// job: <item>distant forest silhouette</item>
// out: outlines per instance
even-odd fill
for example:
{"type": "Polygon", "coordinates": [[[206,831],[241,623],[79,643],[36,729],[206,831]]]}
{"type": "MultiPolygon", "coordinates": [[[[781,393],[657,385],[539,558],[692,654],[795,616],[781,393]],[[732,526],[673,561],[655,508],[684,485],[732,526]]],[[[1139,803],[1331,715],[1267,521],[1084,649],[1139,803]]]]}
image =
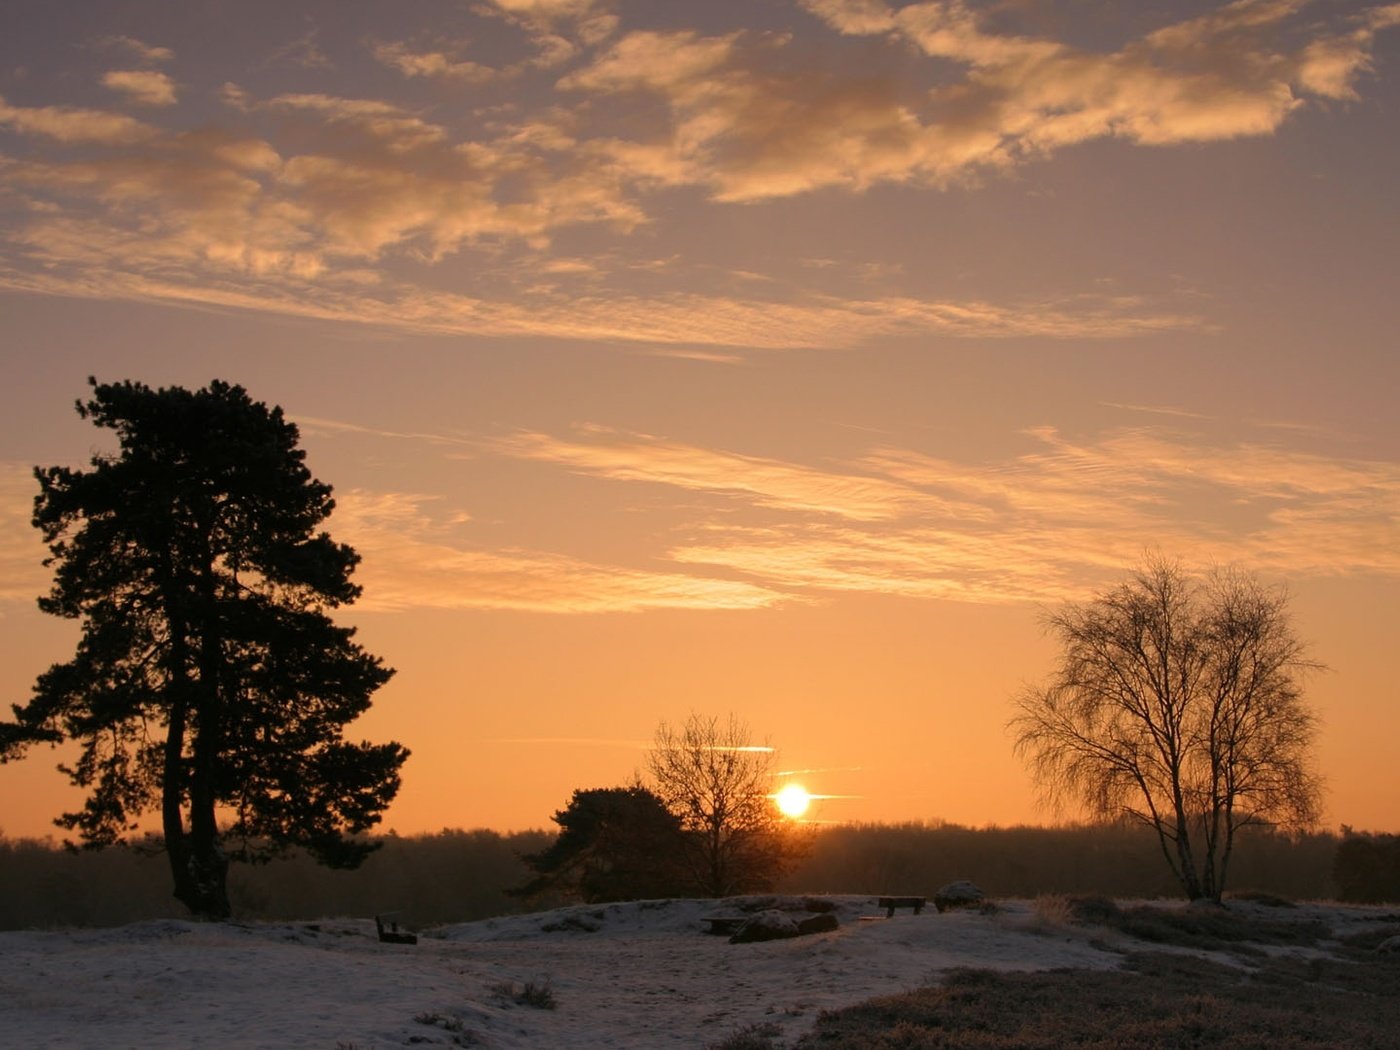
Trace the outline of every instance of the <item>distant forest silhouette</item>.
{"type": "MultiPolygon", "coordinates": [[[[1151,830],[1127,825],[972,829],[954,824],[841,824],[815,830],[810,851],[777,888],[792,893],[930,894],[946,882],[970,878],[993,897],[1033,897],[1043,894],[1095,894],[1121,898],[1173,897],[1181,891],[1162,862],[1151,830]]],[[[556,837],[546,830],[504,834],[488,830],[446,830],[433,834],[382,837],[382,846],[356,871],[324,869],[306,855],[238,869],[229,884],[236,918],[282,920],[371,915],[393,909],[411,927],[481,919],[568,903],[565,899],[523,901],[507,892],[529,881],[531,873],[521,857],[545,849],[556,837]]],[[[186,917],[185,909],[171,896],[160,853],[126,848],[95,852],[70,852],[45,840],[0,837],[0,929],[115,925],[143,919],[186,917]]],[[[1289,899],[1400,900],[1400,836],[1361,834],[1344,827],[1343,832],[1287,836],[1258,830],[1241,837],[1233,882],[1237,894],[1264,893],[1289,899]]]]}

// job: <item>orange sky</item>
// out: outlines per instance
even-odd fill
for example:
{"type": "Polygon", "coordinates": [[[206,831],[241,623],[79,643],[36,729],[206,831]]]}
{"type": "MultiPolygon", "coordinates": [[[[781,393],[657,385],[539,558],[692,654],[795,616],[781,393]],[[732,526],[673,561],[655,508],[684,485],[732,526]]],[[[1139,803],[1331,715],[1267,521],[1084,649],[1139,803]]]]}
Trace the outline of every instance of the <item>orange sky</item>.
{"type": "MultiPolygon", "coordinates": [[[[489,0],[412,5],[22,2],[0,41],[0,684],[15,701],[77,635],[33,609],[46,578],[29,518],[33,464],[81,464],[103,437],[71,412],[88,376],[198,386],[215,377],[241,383],[300,423],[312,470],[338,493],[331,532],[360,549],[365,597],[346,616],[397,671],[362,730],[412,749],[404,790],[385,822],[403,833],[449,826],[541,827],[573,790],[629,780],[659,720],[735,711],[821,794],[818,819],[1014,822],[1048,819],[1009,747],[1009,695],[1050,667],[1039,611],[1112,581],[1151,546],[1196,563],[1234,561],[1292,589],[1299,632],[1331,671],[1313,680],[1329,824],[1400,829],[1391,754],[1400,726],[1390,651],[1400,602],[1400,425],[1398,421],[1400,5],[1258,0],[1227,4],[1113,5],[1106,15],[1074,2],[898,3],[850,0],[642,4],[593,0],[489,0]]],[[[72,796],[43,751],[0,770],[0,830],[40,835],[72,796]]]]}

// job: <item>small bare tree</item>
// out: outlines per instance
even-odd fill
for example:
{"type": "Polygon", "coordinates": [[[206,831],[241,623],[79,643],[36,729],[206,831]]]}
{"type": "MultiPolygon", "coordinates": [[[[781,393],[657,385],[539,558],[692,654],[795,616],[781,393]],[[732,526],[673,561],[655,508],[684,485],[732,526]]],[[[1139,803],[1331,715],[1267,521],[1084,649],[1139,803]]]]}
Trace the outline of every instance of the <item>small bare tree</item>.
{"type": "Polygon", "coordinates": [[[1016,746],[1050,802],[1078,801],[1100,818],[1137,820],[1155,829],[1165,858],[1189,898],[1220,899],[1237,832],[1250,824],[1302,828],[1317,822],[1322,786],[1309,761],[1316,720],[1302,698],[1301,678],[1321,665],[1308,661],[1291,625],[1286,592],[1264,586],[1247,573],[1225,570],[1194,579],[1177,564],[1157,557],[1117,588],[1047,617],[1048,630],[1062,643],[1060,662],[1047,685],[1027,688],[1017,699],[1016,746]]]}
{"type": "Polygon", "coordinates": [[[699,891],[713,898],[768,888],[789,866],[791,854],[771,793],[773,748],[753,743],[747,727],[732,715],[726,721],[692,714],[679,730],[664,722],[659,725],[648,763],[656,791],[671,812],[679,818],[686,833],[684,846],[688,868],[699,891]]]}

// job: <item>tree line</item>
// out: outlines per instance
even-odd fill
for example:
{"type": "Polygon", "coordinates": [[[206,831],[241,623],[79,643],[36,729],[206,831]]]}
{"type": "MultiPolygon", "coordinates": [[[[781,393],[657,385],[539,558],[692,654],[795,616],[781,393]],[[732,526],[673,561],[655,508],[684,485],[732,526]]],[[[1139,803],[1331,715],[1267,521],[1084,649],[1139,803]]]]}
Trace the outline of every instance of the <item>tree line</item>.
{"type": "MultiPolygon", "coordinates": [[[[969,877],[992,896],[1029,898],[1055,893],[1155,899],[1180,892],[1168,870],[1162,865],[1152,830],[1126,824],[974,829],[954,824],[837,824],[812,831],[807,852],[772,888],[785,893],[930,894],[946,882],[969,877]]],[[[301,851],[264,865],[241,865],[232,873],[228,890],[237,915],[247,919],[308,921],[333,916],[364,917],[395,909],[413,929],[524,912],[579,899],[561,891],[529,900],[514,893],[536,877],[525,857],[545,851],[559,836],[542,830],[505,834],[487,830],[446,830],[433,834],[377,837],[374,852],[355,870],[328,869],[301,851]]],[[[170,894],[162,856],[129,847],[98,852],[65,850],[46,840],[0,838],[0,929],[115,925],[144,919],[184,917],[186,911],[170,894]]],[[[1327,832],[1291,836],[1256,828],[1240,836],[1235,863],[1237,893],[1264,893],[1292,900],[1329,899],[1400,902],[1400,836],[1327,832]]]]}

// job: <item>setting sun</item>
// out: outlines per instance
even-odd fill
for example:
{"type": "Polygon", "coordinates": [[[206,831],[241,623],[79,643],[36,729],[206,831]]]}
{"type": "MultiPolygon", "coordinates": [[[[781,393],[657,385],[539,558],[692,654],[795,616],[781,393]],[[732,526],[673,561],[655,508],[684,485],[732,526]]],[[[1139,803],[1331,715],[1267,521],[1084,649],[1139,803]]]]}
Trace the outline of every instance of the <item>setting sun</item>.
{"type": "Polygon", "coordinates": [[[789,818],[798,818],[804,815],[810,806],[812,797],[803,786],[796,783],[789,783],[777,792],[773,797],[780,811],[789,818]]]}

